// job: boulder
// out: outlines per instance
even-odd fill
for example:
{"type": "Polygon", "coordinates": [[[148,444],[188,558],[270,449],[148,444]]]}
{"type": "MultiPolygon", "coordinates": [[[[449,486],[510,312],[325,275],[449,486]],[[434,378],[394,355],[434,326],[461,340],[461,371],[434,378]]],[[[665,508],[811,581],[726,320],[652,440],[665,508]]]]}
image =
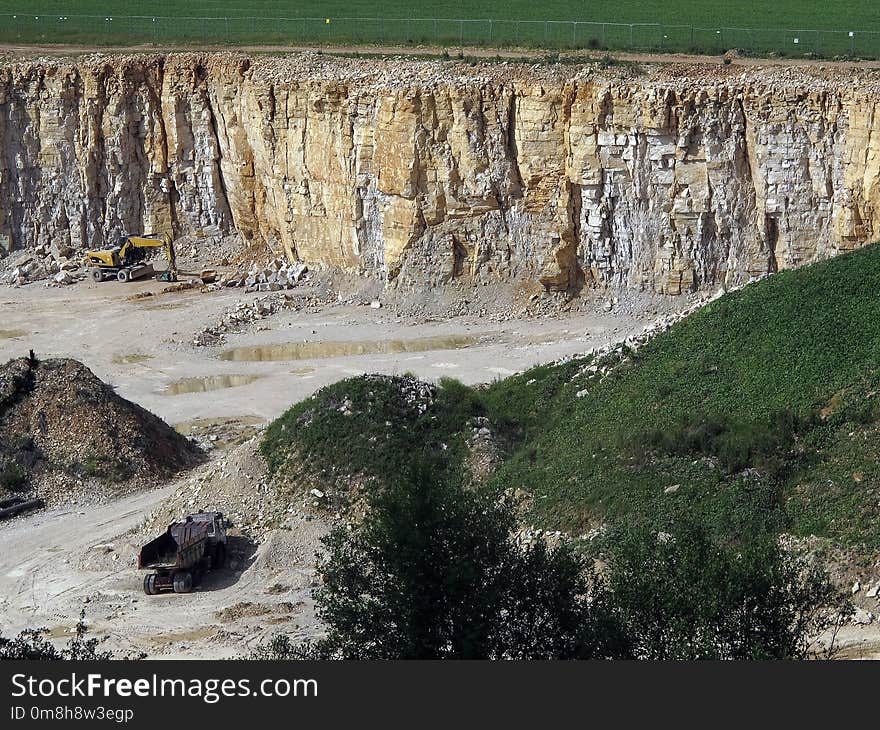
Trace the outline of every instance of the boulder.
{"type": "Polygon", "coordinates": [[[851,620],[853,624],[860,625],[868,625],[872,623],[875,617],[873,613],[864,609],[856,608],[851,620]]]}

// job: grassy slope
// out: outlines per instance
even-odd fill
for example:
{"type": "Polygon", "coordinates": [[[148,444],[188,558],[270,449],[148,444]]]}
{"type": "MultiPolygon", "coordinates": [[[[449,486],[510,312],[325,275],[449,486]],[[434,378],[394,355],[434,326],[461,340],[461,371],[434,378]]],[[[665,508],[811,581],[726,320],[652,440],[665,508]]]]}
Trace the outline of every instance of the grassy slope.
{"type": "Polygon", "coordinates": [[[294,493],[306,484],[319,486],[332,495],[345,494],[353,483],[349,475],[356,476],[355,482],[375,477],[381,480],[399,473],[414,461],[431,462],[438,471],[453,479],[461,477],[461,465],[466,453],[463,430],[470,420],[486,412],[481,400],[473,390],[454,381],[446,381],[446,387],[431,388],[431,397],[413,396],[413,387],[426,388],[412,376],[366,376],[342,381],[326,387],[314,396],[295,405],[269,426],[261,447],[271,473],[286,480],[294,493]]]}
{"type": "MultiPolygon", "coordinates": [[[[588,385],[579,378],[560,388],[553,406],[545,410],[541,428],[498,474],[498,482],[520,486],[537,496],[536,513],[545,521],[577,529],[596,515],[619,517],[637,511],[651,515],[695,504],[719,523],[750,524],[757,519],[784,522],[798,533],[816,532],[850,541],[862,536],[878,544],[878,533],[864,518],[877,511],[869,473],[874,473],[872,440],[863,434],[873,429],[873,399],[867,396],[877,387],[877,360],[880,353],[880,247],[871,248],[794,272],[785,272],[720,299],[652,341],[638,353],[635,364],[622,366],[600,384],[588,385]],[[700,429],[707,423],[722,429],[714,444],[701,444],[700,429]],[[732,462],[734,474],[717,461],[704,456],[719,456],[732,462]],[[572,392],[585,387],[590,394],[578,400],[572,392]],[[862,483],[852,481],[853,472],[864,471],[862,483]],[[752,465],[759,471],[743,474],[739,467],[752,465]],[[664,494],[664,487],[680,485],[674,494],[664,494]]],[[[521,399],[528,373],[492,388],[521,399]]]]}
{"type": "Polygon", "coordinates": [[[875,392],[880,392],[880,245],[796,271],[784,272],[719,299],[656,338],[604,375],[585,372],[586,361],[541,367],[477,390],[448,382],[427,412],[420,416],[367,405],[354,420],[337,414],[321,420],[319,429],[293,427],[298,413],[364,390],[359,379],[336,384],[295,408],[268,431],[267,452],[284,455],[295,444],[327,469],[339,464],[341,447],[345,469],[387,478],[408,459],[439,455],[456,475],[471,417],[487,414],[508,443],[508,458],[492,480],[496,487],[521,489],[532,496],[534,521],[578,533],[604,520],[649,519],[661,525],[668,516],[690,510],[722,532],[748,533],[766,528],[829,538],[842,546],[880,548],[878,501],[880,442],[875,392]],[[388,437],[389,418],[399,435],[388,437]]]}

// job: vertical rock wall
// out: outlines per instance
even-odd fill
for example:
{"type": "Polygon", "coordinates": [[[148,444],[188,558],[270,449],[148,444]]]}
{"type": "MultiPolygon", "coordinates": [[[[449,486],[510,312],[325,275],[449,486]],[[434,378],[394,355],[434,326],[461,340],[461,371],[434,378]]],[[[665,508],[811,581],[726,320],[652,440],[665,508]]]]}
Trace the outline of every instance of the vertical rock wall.
{"type": "Polygon", "coordinates": [[[96,57],[69,64],[53,61],[0,64],[0,246],[8,250],[42,245],[100,246],[122,232],[163,230],[209,236],[237,230],[247,239],[262,240],[294,259],[381,275],[390,283],[537,279],[549,288],[617,285],[674,294],[790,267],[845,251],[880,237],[880,142],[876,78],[866,72],[834,78],[803,70],[738,70],[710,67],[596,71],[595,67],[462,66],[457,64],[336,60],[312,56],[296,59],[183,54],[166,56],[96,57]]]}

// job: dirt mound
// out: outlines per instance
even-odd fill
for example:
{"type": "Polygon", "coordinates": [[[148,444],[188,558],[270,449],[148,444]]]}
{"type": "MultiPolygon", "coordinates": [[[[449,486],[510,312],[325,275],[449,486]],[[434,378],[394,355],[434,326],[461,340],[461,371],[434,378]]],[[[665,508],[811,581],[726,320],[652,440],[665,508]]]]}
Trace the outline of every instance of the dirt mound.
{"type": "Polygon", "coordinates": [[[139,486],[151,486],[195,465],[201,458],[200,449],[156,416],[120,396],[81,363],[71,359],[53,359],[42,361],[32,357],[12,360],[0,367],[0,492],[33,491],[53,503],[120,492],[139,486]]]}
{"type": "Polygon", "coordinates": [[[259,436],[254,436],[244,443],[230,450],[220,458],[198,469],[181,482],[173,493],[150,516],[143,527],[147,533],[164,530],[167,525],[199,510],[222,512],[235,528],[252,540],[258,541],[287,514],[288,505],[280,500],[267,478],[265,461],[258,451],[259,436]]]}

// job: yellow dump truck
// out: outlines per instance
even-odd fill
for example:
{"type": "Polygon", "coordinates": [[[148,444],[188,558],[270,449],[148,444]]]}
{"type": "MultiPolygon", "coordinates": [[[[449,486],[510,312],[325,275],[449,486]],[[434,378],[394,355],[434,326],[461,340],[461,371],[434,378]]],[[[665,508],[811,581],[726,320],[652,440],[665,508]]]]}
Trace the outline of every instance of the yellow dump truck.
{"type": "Polygon", "coordinates": [[[120,237],[116,245],[107,249],[86,251],[85,256],[93,279],[98,282],[111,278],[124,282],[154,275],[155,271],[151,263],[146,261],[150,249],[163,248],[168,262],[168,268],[156,276],[161,281],[177,281],[178,274],[174,244],[170,236],[163,234],[124,235],[120,237]]]}

